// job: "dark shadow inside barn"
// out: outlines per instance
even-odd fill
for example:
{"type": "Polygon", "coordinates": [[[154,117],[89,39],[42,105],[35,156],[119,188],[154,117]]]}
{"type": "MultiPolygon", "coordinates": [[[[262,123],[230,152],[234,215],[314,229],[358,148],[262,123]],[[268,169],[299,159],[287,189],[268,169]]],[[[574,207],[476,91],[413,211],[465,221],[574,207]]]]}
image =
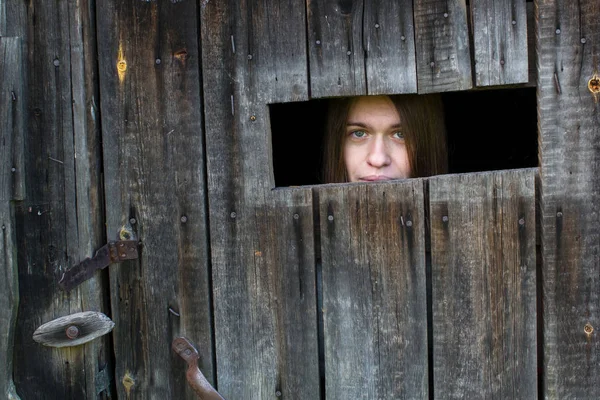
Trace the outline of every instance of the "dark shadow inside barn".
{"type": "MultiPolygon", "coordinates": [[[[534,87],[513,89],[465,91],[444,93],[442,97],[444,105],[449,157],[449,173],[458,173],[534,167],[538,167],[538,159],[536,91],[534,87]]],[[[327,99],[302,102],[275,104],[270,105],[270,111],[275,182],[277,187],[321,184],[321,150],[327,114],[327,99]]]]}

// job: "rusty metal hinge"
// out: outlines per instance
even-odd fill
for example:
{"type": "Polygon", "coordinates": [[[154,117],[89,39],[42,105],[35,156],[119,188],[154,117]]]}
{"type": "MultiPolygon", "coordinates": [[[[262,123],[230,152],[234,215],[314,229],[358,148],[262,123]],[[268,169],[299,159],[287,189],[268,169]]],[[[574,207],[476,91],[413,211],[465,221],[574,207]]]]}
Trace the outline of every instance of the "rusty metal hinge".
{"type": "Polygon", "coordinates": [[[119,241],[112,241],[98,250],[93,258],[87,258],[80,263],[65,271],[59,279],[58,284],[62,290],[69,291],[83,282],[91,278],[96,270],[104,268],[113,263],[117,263],[138,258],[138,241],[134,240],[123,240],[119,241]]]}

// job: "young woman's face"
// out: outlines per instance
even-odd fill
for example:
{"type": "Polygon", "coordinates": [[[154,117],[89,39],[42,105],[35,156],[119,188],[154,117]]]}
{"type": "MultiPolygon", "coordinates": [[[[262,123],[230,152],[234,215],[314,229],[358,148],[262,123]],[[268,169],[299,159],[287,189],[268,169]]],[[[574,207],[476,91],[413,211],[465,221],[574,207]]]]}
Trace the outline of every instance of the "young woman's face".
{"type": "Polygon", "coordinates": [[[403,178],[408,178],[411,174],[407,150],[400,123],[400,117],[396,108],[390,98],[386,96],[365,96],[359,98],[350,108],[346,125],[343,153],[346,170],[350,182],[387,180],[403,178]]]}

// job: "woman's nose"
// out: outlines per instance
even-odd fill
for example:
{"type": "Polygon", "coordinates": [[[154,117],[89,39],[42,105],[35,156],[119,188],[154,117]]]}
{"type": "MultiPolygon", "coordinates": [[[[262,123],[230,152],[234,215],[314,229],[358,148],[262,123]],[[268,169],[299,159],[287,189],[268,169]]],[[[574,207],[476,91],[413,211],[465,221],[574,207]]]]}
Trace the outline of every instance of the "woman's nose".
{"type": "Polygon", "coordinates": [[[384,139],[380,137],[376,137],[373,141],[368,155],[367,161],[370,165],[374,167],[379,168],[390,164],[391,158],[386,145],[385,144],[384,139]]]}

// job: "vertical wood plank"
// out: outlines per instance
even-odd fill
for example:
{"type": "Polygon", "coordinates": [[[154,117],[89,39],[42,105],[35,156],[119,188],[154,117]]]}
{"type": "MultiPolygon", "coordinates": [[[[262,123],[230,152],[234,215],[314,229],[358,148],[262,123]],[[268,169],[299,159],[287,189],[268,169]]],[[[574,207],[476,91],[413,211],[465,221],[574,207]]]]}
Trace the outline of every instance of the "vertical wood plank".
{"type": "Polygon", "coordinates": [[[0,0],[0,36],[11,37],[19,36],[20,37],[25,37],[27,30],[27,20],[26,14],[27,6],[25,2],[9,0],[0,0]]]}
{"type": "Polygon", "coordinates": [[[26,83],[28,119],[25,146],[25,186],[26,201],[16,203],[16,229],[19,272],[20,305],[15,350],[14,377],[18,392],[25,398],[37,398],[41,392],[49,399],[110,397],[110,388],[105,384],[111,377],[109,338],[104,337],[80,347],[60,349],[44,348],[32,340],[32,332],[43,322],[78,311],[105,311],[101,274],[69,293],[62,293],[55,284],[65,269],[92,255],[103,242],[102,225],[102,203],[99,182],[100,171],[97,167],[100,161],[96,120],[88,113],[95,97],[95,81],[83,78],[96,66],[93,22],[96,18],[87,0],[77,2],[33,1],[26,4],[27,12],[23,15],[22,2],[11,2],[12,10],[19,9],[18,15],[26,18],[23,25],[14,21],[25,36],[27,63],[26,83]],[[77,198],[78,192],[86,192],[85,196],[77,198]]]}
{"type": "Polygon", "coordinates": [[[473,24],[473,35],[475,74],[475,82],[477,86],[487,86],[523,83],[528,82],[527,20],[525,0],[471,0],[471,16],[473,24]]]}
{"type": "Polygon", "coordinates": [[[427,341],[423,184],[422,180],[415,179],[405,183],[395,183],[325,187],[318,189],[321,227],[326,395],[328,399],[428,398],[427,341]]]}
{"type": "Polygon", "coordinates": [[[597,0],[583,0],[575,2],[563,0],[535,1],[535,14],[537,21],[538,77],[538,117],[540,132],[542,251],[543,256],[544,390],[543,396],[548,399],[571,398],[600,398],[600,341],[598,337],[600,326],[600,298],[599,261],[600,223],[599,219],[600,189],[598,178],[600,161],[600,122],[599,117],[600,98],[598,90],[600,63],[600,5],[597,0]]]}
{"type": "Polygon", "coordinates": [[[13,379],[13,350],[19,299],[18,276],[16,253],[16,242],[13,199],[16,201],[14,160],[17,153],[23,156],[23,148],[15,148],[14,142],[22,143],[22,138],[24,134],[24,88],[22,76],[25,72],[24,68],[21,39],[15,37],[9,38],[0,36],[0,135],[2,139],[0,149],[0,222],[2,234],[0,244],[0,317],[3,327],[0,333],[0,397],[10,399],[18,399],[13,379]]]}
{"type": "Polygon", "coordinates": [[[202,133],[198,6],[195,2],[124,2],[116,0],[97,0],[99,58],[106,199],[107,233],[109,239],[131,236],[140,240],[140,260],[110,267],[111,302],[114,331],[117,391],[119,398],[137,399],[158,398],[196,398],[185,380],[185,363],[171,351],[171,341],[178,336],[185,336],[197,345],[200,355],[199,367],[210,382],[214,384],[206,209],[202,133]]]}
{"type": "Polygon", "coordinates": [[[472,85],[469,37],[465,0],[414,0],[415,38],[416,48],[418,93],[428,93],[470,89],[472,85]]]}
{"type": "Polygon", "coordinates": [[[311,399],[319,397],[314,260],[311,193],[309,189],[272,191],[273,181],[269,118],[267,104],[272,101],[287,101],[307,99],[308,91],[305,50],[306,43],[304,3],[290,0],[266,4],[254,1],[230,1],[204,3],[201,10],[208,180],[215,312],[215,332],[218,388],[225,398],[261,399],[274,397],[311,399]],[[303,50],[292,59],[277,50],[284,39],[295,42],[286,45],[303,50]],[[275,71],[279,77],[285,69],[302,74],[295,79],[273,79],[275,71]],[[259,52],[252,50],[257,42],[267,43],[259,52]]]}
{"type": "Polygon", "coordinates": [[[365,69],[365,50],[363,44],[363,16],[364,0],[307,0],[308,20],[308,41],[309,45],[311,97],[316,98],[323,97],[367,95],[367,87],[365,69]]]}
{"type": "Polygon", "coordinates": [[[364,8],[364,17],[363,34],[365,38],[366,70],[368,94],[387,94],[416,93],[417,88],[413,12],[413,0],[388,1],[382,0],[365,1],[364,8]]]}
{"type": "Polygon", "coordinates": [[[448,176],[431,178],[429,183],[431,222],[434,386],[436,399],[487,398],[537,398],[536,315],[535,190],[534,186],[535,170],[518,170],[504,172],[448,176]]]}

